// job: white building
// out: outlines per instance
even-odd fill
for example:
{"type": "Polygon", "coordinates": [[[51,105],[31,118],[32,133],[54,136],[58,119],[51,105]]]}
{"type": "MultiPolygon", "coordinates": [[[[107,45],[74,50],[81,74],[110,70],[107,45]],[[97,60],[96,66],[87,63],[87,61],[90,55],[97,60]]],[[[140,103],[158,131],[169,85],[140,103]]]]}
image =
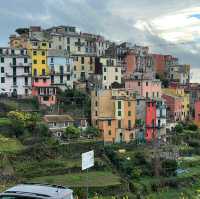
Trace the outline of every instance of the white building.
{"type": "Polygon", "coordinates": [[[73,58],[70,58],[68,53],[66,52],[68,51],[60,50],[49,50],[48,53],[48,64],[50,71],[51,80],[51,84],[57,86],[61,89],[64,90],[67,88],[73,88],[74,77],[73,73],[74,67],[73,62],[73,58]]]}
{"type": "Polygon", "coordinates": [[[122,83],[122,67],[118,65],[117,66],[117,61],[116,59],[106,58],[100,58],[100,62],[102,65],[102,87],[103,89],[107,89],[111,88],[112,83],[116,82],[120,84],[122,83]]]}
{"type": "Polygon", "coordinates": [[[19,96],[27,96],[31,95],[31,60],[27,54],[27,50],[25,49],[18,49],[4,48],[0,48],[0,93],[4,93],[6,92],[9,96],[13,93],[19,96]]]}

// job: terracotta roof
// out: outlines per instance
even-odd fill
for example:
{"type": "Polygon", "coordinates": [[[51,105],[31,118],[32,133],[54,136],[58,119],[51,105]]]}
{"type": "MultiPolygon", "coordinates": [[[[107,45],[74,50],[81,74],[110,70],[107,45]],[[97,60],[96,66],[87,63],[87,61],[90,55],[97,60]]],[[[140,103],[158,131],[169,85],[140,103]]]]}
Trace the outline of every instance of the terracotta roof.
{"type": "Polygon", "coordinates": [[[73,123],[74,119],[69,115],[45,115],[44,118],[45,121],[48,122],[61,122],[72,121],[73,123]]]}

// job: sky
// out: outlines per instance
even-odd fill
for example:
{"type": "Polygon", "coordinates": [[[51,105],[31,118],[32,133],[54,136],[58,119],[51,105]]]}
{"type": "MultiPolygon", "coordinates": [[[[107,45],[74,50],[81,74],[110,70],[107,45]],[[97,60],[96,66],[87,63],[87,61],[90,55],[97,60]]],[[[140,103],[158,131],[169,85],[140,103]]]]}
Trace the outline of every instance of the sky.
{"type": "Polygon", "coordinates": [[[200,58],[199,54],[200,50],[200,0],[118,0],[33,0],[1,0],[0,13],[0,46],[7,46],[9,35],[14,33],[15,29],[19,27],[27,27],[31,25],[39,25],[45,28],[58,25],[68,25],[77,26],[81,31],[101,34],[110,40],[119,42],[124,41],[128,41],[140,45],[149,45],[151,52],[156,53],[171,54],[180,58],[180,63],[191,64],[192,68],[191,74],[193,82],[200,82],[200,58]]]}

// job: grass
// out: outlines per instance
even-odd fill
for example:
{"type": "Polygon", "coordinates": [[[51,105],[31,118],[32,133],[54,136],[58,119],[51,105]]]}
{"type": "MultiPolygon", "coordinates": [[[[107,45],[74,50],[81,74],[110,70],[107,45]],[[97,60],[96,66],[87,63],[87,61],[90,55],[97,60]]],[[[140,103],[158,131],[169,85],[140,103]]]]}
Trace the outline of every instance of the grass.
{"type": "Polygon", "coordinates": [[[11,138],[7,138],[0,135],[0,152],[15,152],[19,151],[23,149],[23,145],[16,139],[11,138]]]}
{"type": "Polygon", "coordinates": [[[0,128],[2,126],[6,126],[11,125],[11,123],[10,119],[6,118],[0,118],[0,128]]]}
{"type": "Polygon", "coordinates": [[[32,182],[47,183],[54,184],[58,184],[70,187],[84,187],[87,185],[90,187],[102,187],[116,185],[120,185],[120,177],[119,177],[115,175],[110,172],[104,172],[101,171],[97,172],[92,172],[86,173],[86,172],[70,174],[61,175],[53,176],[48,176],[38,177],[33,179],[32,182]]]}

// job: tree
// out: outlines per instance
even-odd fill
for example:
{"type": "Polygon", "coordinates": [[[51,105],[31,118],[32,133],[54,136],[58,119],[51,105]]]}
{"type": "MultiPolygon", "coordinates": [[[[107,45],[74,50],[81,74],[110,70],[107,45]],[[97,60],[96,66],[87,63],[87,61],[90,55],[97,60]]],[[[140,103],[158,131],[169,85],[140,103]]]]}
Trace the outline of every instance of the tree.
{"type": "Polygon", "coordinates": [[[90,126],[88,127],[84,130],[84,134],[88,136],[89,137],[96,137],[100,136],[100,130],[99,129],[95,127],[90,126]]]}
{"type": "Polygon", "coordinates": [[[174,176],[176,175],[177,165],[177,161],[175,160],[164,160],[162,163],[162,168],[163,172],[162,172],[164,176],[174,176]]]}
{"type": "Polygon", "coordinates": [[[179,125],[176,125],[174,129],[175,131],[175,132],[179,133],[179,134],[183,132],[183,128],[181,124],[177,124],[179,125]]]}
{"type": "Polygon", "coordinates": [[[68,138],[68,140],[73,138],[77,138],[80,137],[80,129],[75,127],[76,126],[69,126],[65,129],[64,136],[64,137],[68,138]]]}

